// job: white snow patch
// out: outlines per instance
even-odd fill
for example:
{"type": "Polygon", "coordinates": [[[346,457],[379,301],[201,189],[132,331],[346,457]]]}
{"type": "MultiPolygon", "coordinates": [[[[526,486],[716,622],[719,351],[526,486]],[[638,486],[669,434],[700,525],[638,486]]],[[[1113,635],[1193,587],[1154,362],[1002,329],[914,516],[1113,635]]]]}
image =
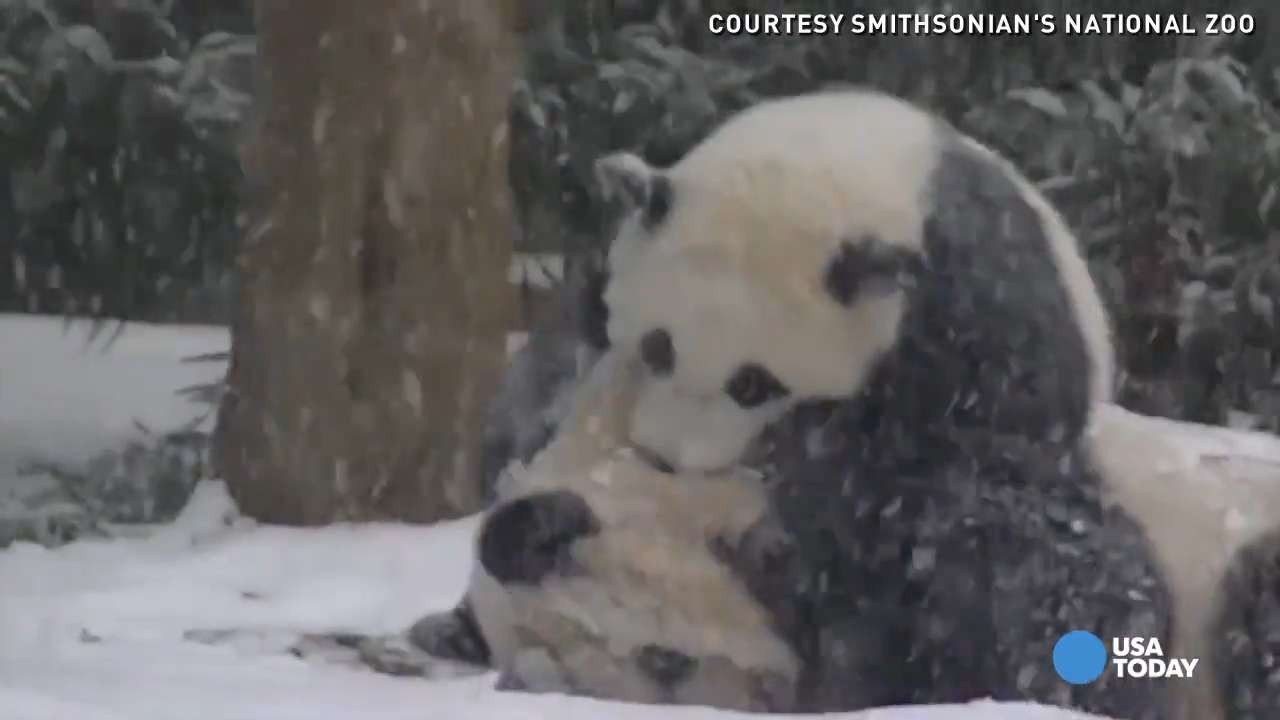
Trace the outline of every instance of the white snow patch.
{"type": "MultiPolygon", "coordinates": [[[[229,330],[220,326],[129,324],[112,343],[115,326],[109,326],[91,342],[87,321],[65,324],[61,318],[49,316],[0,314],[0,491],[17,486],[17,471],[28,465],[53,464],[76,470],[101,453],[125,447],[129,441],[145,437],[139,425],[156,434],[174,430],[199,417],[208,408],[177,394],[179,389],[220,379],[227,369],[224,361],[182,362],[187,358],[230,350],[229,330]]],[[[508,353],[520,349],[528,333],[516,332],[507,335],[508,353]]],[[[406,402],[414,403],[421,390],[405,377],[406,402]]],[[[200,427],[211,430],[212,415],[200,427]]]]}
{"type": "Polygon", "coordinates": [[[144,436],[138,423],[156,433],[174,430],[197,417],[205,408],[175,393],[182,388],[218,379],[225,370],[223,362],[182,363],[183,358],[228,350],[229,338],[226,329],[212,327],[129,324],[112,345],[107,342],[115,329],[110,325],[91,343],[88,323],[79,320],[66,326],[59,318],[0,314],[0,486],[24,464],[45,462],[77,467],[105,450],[117,449],[144,436]]]}

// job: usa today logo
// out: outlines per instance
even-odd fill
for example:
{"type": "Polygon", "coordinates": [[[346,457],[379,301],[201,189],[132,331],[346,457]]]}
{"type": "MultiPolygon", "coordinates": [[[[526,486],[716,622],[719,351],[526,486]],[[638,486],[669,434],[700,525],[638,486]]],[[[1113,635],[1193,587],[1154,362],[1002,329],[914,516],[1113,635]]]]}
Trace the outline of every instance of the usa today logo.
{"type": "Polygon", "coordinates": [[[1111,658],[1102,640],[1091,632],[1078,630],[1062,635],[1053,649],[1053,665],[1060,678],[1070,684],[1079,685],[1093,682],[1104,674],[1109,660],[1119,678],[1192,678],[1199,658],[1165,658],[1158,638],[1128,637],[1114,637],[1111,641],[1111,658]]]}

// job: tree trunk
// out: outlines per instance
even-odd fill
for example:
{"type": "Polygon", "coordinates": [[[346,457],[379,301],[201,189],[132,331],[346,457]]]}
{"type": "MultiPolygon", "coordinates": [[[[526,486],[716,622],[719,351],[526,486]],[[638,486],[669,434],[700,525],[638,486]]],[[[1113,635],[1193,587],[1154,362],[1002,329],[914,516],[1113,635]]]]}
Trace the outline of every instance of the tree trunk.
{"type": "Polygon", "coordinates": [[[259,115],[245,155],[249,227],[242,240],[228,394],[220,410],[213,460],[243,512],[262,521],[293,524],[385,518],[428,522],[473,511],[479,504],[476,457],[482,412],[504,362],[504,339],[513,316],[514,292],[507,279],[514,230],[508,184],[507,122],[509,94],[518,62],[517,0],[378,0],[258,0],[256,14],[259,39],[259,115]]]}

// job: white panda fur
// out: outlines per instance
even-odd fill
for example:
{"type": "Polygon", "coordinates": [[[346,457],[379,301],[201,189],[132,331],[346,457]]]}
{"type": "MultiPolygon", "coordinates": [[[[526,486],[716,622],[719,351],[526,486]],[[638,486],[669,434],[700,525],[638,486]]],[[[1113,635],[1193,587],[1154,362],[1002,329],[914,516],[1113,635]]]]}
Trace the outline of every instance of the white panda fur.
{"type": "MultiPolygon", "coordinates": [[[[516,469],[499,488],[499,497],[478,532],[479,550],[462,610],[481,636],[469,641],[487,647],[486,663],[503,673],[499,684],[536,692],[563,691],[626,701],[709,705],[747,710],[786,709],[792,701],[799,670],[794,652],[772,626],[772,618],[713,547],[717,542],[735,546],[767,516],[767,500],[757,477],[743,470],[713,476],[690,474],[674,475],[653,469],[622,445],[638,369],[636,360],[607,353],[575,392],[572,411],[549,446],[528,466],[516,469]],[[543,493],[567,492],[585,501],[596,524],[595,532],[570,539],[565,564],[528,583],[491,575],[485,560],[496,556],[502,564],[518,563],[514,556],[538,542],[523,537],[499,536],[499,554],[487,556],[484,546],[486,532],[502,533],[503,512],[525,499],[540,502],[543,493]],[[666,688],[644,673],[635,657],[645,646],[658,647],[694,660],[688,676],[666,688]]],[[[455,617],[427,618],[432,633],[468,631],[455,617]]]]}
{"type": "MultiPolygon", "coordinates": [[[[1165,655],[1200,658],[1194,681],[1170,681],[1169,688],[1180,695],[1177,720],[1236,720],[1224,712],[1217,663],[1221,631],[1214,625],[1223,601],[1233,600],[1223,596],[1223,577],[1236,564],[1241,551],[1280,529],[1280,440],[1263,434],[1229,430],[1139,415],[1109,404],[1097,407],[1089,434],[1107,482],[1108,497],[1135,516],[1153,542],[1158,558],[1173,589],[1176,644],[1165,655]]],[[[1272,708],[1275,717],[1280,717],[1280,708],[1272,708]]]]}
{"type": "Polygon", "coordinates": [[[886,292],[862,299],[854,309],[835,303],[823,287],[821,271],[847,239],[871,233],[886,245],[923,253],[921,225],[927,194],[942,152],[958,140],[1000,168],[1039,217],[1074,319],[1086,343],[1090,366],[1088,395],[1094,403],[1111,399],[1114,361],[1107,316],[1074,237],[1058,214],[1013,166],[969,137],[954,135],[933,117],[903,101],[876,92],[822,92],[761,103],[733,117],[672,167],[659,171],[628,152],[601,159],[597,167],[605,190],[623,195],[659,174],[672,188],[673,204],[656,235],[647,228],[643,211],[623,218],[611,247],[607,290],[608,336],[616,342],[634,344],[652,327],[666,327],[681,358],[671,379],[653,382],[642,395],[634,416],[634,440],[681,468],[715,468],[733,463],[758,431],[801,399],[843,397],[863,385],[875,362],[896,343],[904,306],[901,293],[886,292]],[[743,358],[752,358],[785,382],[791,394],[746,413],[719,391],[743,358]]]}

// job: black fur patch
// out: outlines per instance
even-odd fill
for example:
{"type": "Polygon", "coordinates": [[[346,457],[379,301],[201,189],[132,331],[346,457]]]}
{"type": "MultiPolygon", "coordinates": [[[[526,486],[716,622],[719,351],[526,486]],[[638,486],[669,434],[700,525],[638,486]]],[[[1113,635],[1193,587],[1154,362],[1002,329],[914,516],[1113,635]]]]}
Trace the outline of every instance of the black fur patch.
{"type": "MultiPolygon", "coordinates": [[[[968,456],[906,458],[881,465],[857,462],[865,447],[854,437],[840,451],[815,461],[805,435],[786,433],[786,444],[776,451],[778,481],[773,498],[784,528],[811,569],[808,629],[802,625],[798,636],[808,643],[804,712],[846,711],[874,706],[965,701],[981,697],[1070,705],[1108,716],[1156,720],[1168,717],[1163,690],[1151,684],[1100,683],[1074,688],[1065,686],[1053,672],[1050,660],[1055,640],[1070,629],[1087,628],[1104,637],[1135,635],[1159,637],[1168,648],[1172,604],[1150,546],[1132,518],[1102,508],[1099,477],[1088,467],[1086,454],[1055,445],[987,434],[966,442],[968,456]]],[[[778,604],[776,590],[748,584],[763,605],[778,604]]]]}
{"type": "Polygon", "coordinates": [[[1242,549],[1235,557],[1223,583],[1221,607],[1211,635],[1216,644],[1212,656],[1217,683],[1229,718],[1280,718],[1280,635],[1280,531],[1276,531],[1242,549]]]}
{"type": "Polygon", "coordinates": [[[611,276],[606,266],[588,270],[580,291],[577,316],[579,331],[585,342],[597,351],[608,350],[611,344],[607,329],[611,311],[603,297],[611,276]]]}
{"type": "Polygon", "coordinates": [[[651,179],[648,189],[646,200],[643,210],[643,224],[646,229],[651,231],[657,228],[669,215],[674,199],[674,190],[671,182],[664,174],[656,173],[651,179]]]}
{"type": "Polygon", "coordinates": [[[664,474],[673,474],[675,471],[674,466],[655,452],[644,447],[638,445],[633,448],[637,458],[653,469],[664,474]]]}
{"type": "Polygon", "coordinates": [[[498,507],[486,519],[479,538],[479,559],[484,569],[498,581],[505,584],[537,585],[550,574],[570,569],[569,551],[576,540],[600,533],[600,522],[584,499],[576,493],[562,490],[535,494],[517,499],[498,507]]]}
{"type": "Polygon", "coordinates": [[[491,650],[481,632],[469,602],[465,600],[449,612],[429,615],[415,622],[408,631],[408,639],[412,644],[434,657],[462,662],[479,666],[489,666],[491,661],[491,650]]]}
{"type": "Polygon", "coordinates": [[[597,172],[607,195],[613,194],[625,209],[644,208],[647,204],[651,193],[653,174],[649,168],[636,168],[630,161],[619,163],[621,156],[615,155],[597,160],[597,172]]]}
{"type": "Polygon", "coordinates": [[[662,689],[673,689],[689,679],[698,666],[698,660],[684,653],[664,646],[651,644],[640,647],[635,653],[635,661],[640,670],[657,683],[662,689]]]}
{"type": "Polygon", "coordinates": [[[625,166],[607,161],[605,165],[597,165],[597,171],[602,172],[600,177],[605,186],[619,196],[620,204],[615,207],[625,213],[639,211],[641,225],[650,232],[665,220],[671,209],[675,193],[670,179],[661,171],[650,166],[643,169],[632,167],[628,161],[625,166]]]}
{"type": "Polygon", "coordinates": [[[742,408],[747,409],[757,407],[767,402],[783,398],[790,394],[789,388],[767,369],[755,363],[747,363],[740,366],[725,384],[724,392],[742,408]]]}
{"type": "Polygon", "coordinates": [[[910,250],[889,245],[872,235],[861,237],[856,243],[848,240],[842,242],[838,251],[826,267],[823,279],[824,288],[835,301],[847,307],[865,293],[886,293],[897,289],[911,282],[911,277],[917,275],[921,268],[920,258],[910,250]]]}
{"type": "MultiPolygon", "coordinates": [[[[1083,431],[1089,411],[1092,368],[1087,344],[1041,219],[1003,169],[957,141],[942,153],[927,199],[930,211],[922,226],[925,257],[909,274],[911,281],[897,347],[881,361],[857,402],[892,434],[879,448],[888,451],[908,440],[921,442],[920,428],[942,442],[951,428],[982,429],[1057,442],[1073,442],[1083,431]]],[[[829,275],[868,277],[856,268],[884,266],[880,261],[867,263],[860,254],[845,252],[832,266],[846,271],[829,275]]],[[[855,283],[835,284],[846,297],[855,283]]]]}
{"type": "Polygon", "coordinates": [[[802,554],[793,537],[784,530],[777,517],[771,514],[758,521],[736,540],[719,537],[711,539],[708,546],[711,553],[737,577],[766,612],[777,635],[790,645],[802,662],[802,676],[816,661],[816,634],[819,629],[814,622],[813,611],[816,587],[813,582],[816,578],[809,561],[813,559],[812,554],[802,554]]]}
{"type": "Polygon", "coordinates": [[[657,328],[646,333],[640,340],[639,349],[641,359],[653,374],[660,377],[665,377],[671,375],[675,368],[676,356],[675,349],[669,332],[662,328],[657,328]]]}

